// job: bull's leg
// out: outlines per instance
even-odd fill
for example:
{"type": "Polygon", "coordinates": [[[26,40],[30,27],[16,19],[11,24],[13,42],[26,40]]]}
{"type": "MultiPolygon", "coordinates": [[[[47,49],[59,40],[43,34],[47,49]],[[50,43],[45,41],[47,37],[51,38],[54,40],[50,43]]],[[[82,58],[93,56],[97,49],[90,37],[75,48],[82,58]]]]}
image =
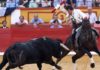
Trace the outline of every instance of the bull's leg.
{"type": "Polygon", "coordinates": [[[6,65],[8,61],[6,55],[4,55],[3,58],[3,60],[0,65],[0,70],[6,65]]]}
{"type": "Polygon", "coordinates": [[[60,62],[63,57],[61,58],[57,58],[56,63],[57,64],[60,62]]]}
{"type": "Polygon", "coordinates": [[[6,69],[7,70],[8,70],[18,67],[18,65],[10,64],[9,64],[6,69]]]}
{"type": "MultiPolygon", "coordinates": [[[[69,52],[70,51],[63,50],[62,54],[61,52],[61,57],[59,58],[57,58],[56,63],[57,65],[62,59],[62,58],[66,56],[69,52]]],[[[55,70],[57,69],[53,66],[53,68],[51,69],[55,70]]]]}
{"type": "Polygon", "coordinates": [[[37,65],[39,69],[40,70],[42,69],[42,64],[41,63],[37,63],[37,65]]]}
{"type": "Polygon", "coordinates": [[[19,69],[23,69],[23,67],[19,66],[18,65],[19,69]]]}
{"type": "Polygon", "coordinates": [[[85,53],[81,51],[79,51],[75,53],[77,54],[72,57],[72,61],[74,65],[74,70],[77,70],[76,61],[78,59],[82,57],[85,53]]]}
{"type": "Polygon", "coordinates": [[[56,62],[50,62],[50,65],[54,66],[58,69],[61,70],[62,68],[56,64],[54,63],[56,62]]]}
{"type": "Polygon", "coordinates": [[[49,59],[46,63],[56,67],[57,69],[61,70],[62,68],[55,63],[52,59],[53,58],[49,59]]]}
{"type": "Polygon", "coordinates": [[[8,65],[6,69],[6,70],[10,70],[11,69],[15,67],[13,67],[9,65],[8,65]]]}
{"type": "Polygon", "coordinates": [[[10,69],[9,65],[6,69],[6,70],[10,70],[10,69]]]}
{"type": "Polygon", "coordinates": [[[58,62],[60,62],[62,58],[66,56],[69,52],[70,51],[63,51],[65,52],[61,54],[61,58],[57,58],[56,64],[58,64],[58,62]]]}

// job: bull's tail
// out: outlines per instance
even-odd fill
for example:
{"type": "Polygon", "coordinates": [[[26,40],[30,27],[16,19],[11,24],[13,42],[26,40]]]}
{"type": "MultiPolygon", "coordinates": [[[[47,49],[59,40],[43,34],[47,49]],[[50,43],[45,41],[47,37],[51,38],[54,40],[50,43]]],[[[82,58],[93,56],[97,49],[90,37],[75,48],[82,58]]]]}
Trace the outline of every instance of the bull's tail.
{"type": "Polygon", "coordinates": [[[8,62],[6,54],[4,54],[3,59],[0,65],[0,70],[2,70],[2,69],[7,63],[8,62]]]}

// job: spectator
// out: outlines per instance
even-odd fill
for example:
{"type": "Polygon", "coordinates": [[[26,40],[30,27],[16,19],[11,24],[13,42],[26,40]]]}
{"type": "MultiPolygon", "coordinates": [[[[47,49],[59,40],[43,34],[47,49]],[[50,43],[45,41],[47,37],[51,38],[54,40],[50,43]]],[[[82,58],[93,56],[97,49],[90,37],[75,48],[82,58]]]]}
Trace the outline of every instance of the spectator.
{"type": "Polygon", "coordinates": [[[5,20],[3,21],[2,22],[2,27],[0,28],[5,28],[3,29],[8,28],[7,25],[7,21],[5,20]]]}
{"type": "Polygon", "coordinates": [[[54,7],[53,2],[55,0],[51,0],[51,7],[54,7]]]}
{"type": "Polygon", "coordinates": [[[19,7],[25,7],[23,8],[28,7],[29,7],[29,1],[31,0],[20,0],[19,3],[19,7]]]}
{"type": "Polygon", "coordinates": [[[14,0],[7,0],[6,3],[6,7],[13,8],[11,7],[16,7],[17,5],[16,1],[14,0]]]}
{"type": "Polygon", "coordinates": [[[88,7],[92,7],[93,5],[93,1],[95,0],[85,0],[85,5],[88,7]]]}
{"type": "Polygon", "coordinates": [[[50,24],[51,24],[50,28],[55,28],[55,27],[59,28],[63,28],[62,23],[62,21],[58,18],[57,14],[53,14],[53,18],[50,20],[50,24]]]}
{"type": "Polygon", "coordinates": [[[17,21],[16,24],[17,25],[24,25],[28,24],[28,21],[24,19],[24,16],[20,16],[19,19],[18,23],[17,21]]]}
{"type": "Polygon", "coordinates": [[[16,6],[17,8],[19,5],[19,1],[21,0],[15,0],[16,6]]]}
{"type": "Polygon", "coordinates": [[[97,21],[97,17],[95,13],[93,12],[91,6],[90,8],[89,6],[87,15],[89,18],[90,22],[92,25],[97,21]]]}
{"type": "Polygon", "coordinates": [[[19,2],[19,6],[17,7],[25,7],[24,4],[24,0],[20,0],[19,2]]]}
{"type": "Polygon", "coordinates": [[[42,7],[41,0],[36,0],[36,2],[38,5],[38,7],[42,7]]]}
{"type": "Polygon", "coordinates": [[[62,0],[53,0],[53,6],[55,7],[62,2],[60,1],[62,0]]]}
{"type": "Polygon", "coordinates": [[[38,8],[38,4],[37,4],[36,0],[31,0],[29,3],[29,8],[38,8]]]}
{"type": "Polygon", "coordinates": [[[51,7],[52,5],[51,6],[52,0],[47,0],[48,2],[48,7],[51,7]]]}
{"type": "Polygon", "coordinates": [[[41,3],[42,7],[50,7],[51,5],[51,1],[49,0],[41,0],[41,3]]]}
{"type": "Polygon", "coordinates": [[[35,14],[34,15],[34,16],[32,20],[31,19],[31,24],[35,25],[34,26],[34,27],[38,27],[39,24],[44,24],[44,21],[40,18],[39,18],[37,13],[35,14]]]}
{"type": "Polygon", "coordinates": [[[100,7],[100,0],[95,0],[95,5],[96,7],[100,7]]]}
{"type": "Polygon", "coordinates": [[[84,0],[77,0],[76,2],[76,6],[79,7],[84,6],[84,0]]]}
{"type": "Polygon", "coordinates": [[[84,6],[88,7],[92,7],[94,2],[94,0],[77,0],[77,7],[84,6]]]}
{"type": "Polygon", "coordinates": [[[66,3],[67,1],[67,5],[71,5],[72,7],[76,7],[76,0],[67,0],[66,3]]]}
{"type": "Polygon", "coordinates": [[[36,4],[37,5],[39,6],[37,7],[47,7],[49,3],[48,4],[48,0],[33,0],[36,4]]]}
{"type": "Polygon", "coordinates": [[[24,0],[24,6],[28,8],[29,8],[29,4],[31,0],[24,0]]]}

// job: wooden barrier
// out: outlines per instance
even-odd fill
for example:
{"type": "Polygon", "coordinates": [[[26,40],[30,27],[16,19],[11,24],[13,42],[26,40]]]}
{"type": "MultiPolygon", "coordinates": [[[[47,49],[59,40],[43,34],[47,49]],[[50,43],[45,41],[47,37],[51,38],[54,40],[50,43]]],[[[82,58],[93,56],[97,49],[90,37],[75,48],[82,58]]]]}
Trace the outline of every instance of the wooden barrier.
{"type": "MultiPolygon", "coordinates": [[[[37,38],[45,36],[49,37],[53,39],[59,38],[64,41],[62,42],[66,42],[65,41],[70,34],[71,32],[71,27],[67,25],[63,25],[63,28],[59,28],[61,29],[57,28],[51,29],[50,30],[49,25],[40,26],[37,28],[35,28],[31,25],[27,25],[25,26],[13,26],[10,28],[4,29],[0,29],[0,51],[4,51],[11,45],[17,42],[24,42],[30,40],[34,38],[37,38]]],[[[100,39],[98,39],[99,41],[98,42],[98,46],[100,46],[100,42],[99,44],[100,39]]],[[[100,32],[100,28],[98,28],[99,30],[100,32]]],[[[99,48],[100,50],[100,47],[98,47],[99,48]]]]}

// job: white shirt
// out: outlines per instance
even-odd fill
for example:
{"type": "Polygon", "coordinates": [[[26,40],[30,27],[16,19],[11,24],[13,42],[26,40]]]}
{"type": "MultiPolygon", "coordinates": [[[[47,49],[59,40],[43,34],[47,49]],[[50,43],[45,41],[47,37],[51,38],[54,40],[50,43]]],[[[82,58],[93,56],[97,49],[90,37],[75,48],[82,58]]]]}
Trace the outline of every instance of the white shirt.
{"type": "MultiPolygon", "coordinates": [[[[50,22],[51,25],[50,28],[55,28],[57,26],[53,25],[56,23],[54,23],[54,19],[51,19],[50,22]]],[[[62,24],[61,26],[62,22],[59,18],[58,21],[57,28],[63,28],[63,27],[62,24]]]]}
{"type": "Polygon", "coordinates": [[[70,15],[70,18],[74,18],[78,24],[79,23],[83,21],[81,20],[85,18],[85,17],[89,17],[87,15],[80,10],[78,9],[74,9],[72,13],[72,15],[70,15]]]}
{"type": "Polygon", "coordinates": [[[5,26],[1,27],[4,29],[9,28],[7,27],[3,27],[5,26]]]}
{"type": "MultiPolygon", "coordinates": [[[[52,24],[54,24],[54,19],[51,19],[50,22],[52,24]]],[[[59,18],[58,21],[59,23],[57,24],[62,24],[62,22],[59,18]]]]}
{"type": "Polygon", "coordinates": [[[92,24],[96,22],[97,20],[96,14],[94,13],[90,13],[92,14],[87,13],[87,15],[89,18],[90,23],[92,24]]]}
{"type": "Polygon", "coordinates": [[[31,23],[35,24],[39,24],[42,23],[43,25],[44,21],[40,18],[38,18],[36,22],[34,18],[31,20],[31,23]]]}
{"type": "Polygon", "coordinates": [[[25,19],[22,23],[20,20],[17,22],[15,23],[22,24],[28,24],[28,21],[26,20],[25,19]]]}

